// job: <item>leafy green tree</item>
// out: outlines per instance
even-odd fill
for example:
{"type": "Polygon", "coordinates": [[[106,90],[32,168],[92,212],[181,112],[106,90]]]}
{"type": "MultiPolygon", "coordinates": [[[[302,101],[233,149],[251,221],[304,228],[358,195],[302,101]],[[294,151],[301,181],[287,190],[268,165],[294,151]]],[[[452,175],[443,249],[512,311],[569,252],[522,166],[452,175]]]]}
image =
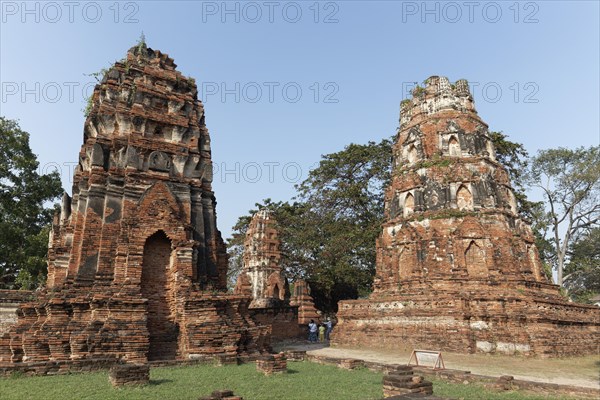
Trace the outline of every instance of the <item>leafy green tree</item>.
{"type": "Polygon", "coordinates": [[[46,203],[55,199],[62,193],[61,181],[57,172],[41,176],[37,171],[39,164],[29,145],[29,134],[21,130],[16,121],[0,117],[0,288],[34,288],[45,279],[46,267],[45,258],[47,251],[49,224],[51,222],[53,209],[44,207],[46,203]]]}
{"type": "Polygon", "coordinates": [[[522,218],[531,223],[532,228],[541,260],[545,267],[544,272],[550,280],[552,276],[551,266],[555,263],[556,259],[552,244],[545,238],[550,225],[550,221],[545,210],[543,201],[535,202],[529,200],[526,193],[527,185],[527,172],[529,161],[529,154],[522,144],[510,141],[507,136],[501,132],[492,131],[489,134],[496,150],[496,158],[499,163],[503,165],[509,175],[515,196],[519,213],[522,218]]]}
{"type": "Polygon", "coordinates": [[[582,147],[573,150],[564,148],[542,150],[533,158],[529,172],[528,181],[531,185],[542,190],[549,209],[547,215],[550,222],[551,239],[556,257],[557,284],[563,287],[563,273],[565,265],[568,260],[568,251],[571,244],[581,233],[599,226],[600,220],[600,167],[600,146],[586,148],[582,147]]]}
{"type": "Polygon", "coordinates": [[[600,293],[600,228],[596,227],[585,231],[577,240],[570,244],[568,254],[569,260],[565,267],[564,276],[564,284],[573,299],[580,302],[587,302],[593,296],[600,293]]]}
{"type": "Polygon", "coordinates": [[[302,243],[308,243],[308,256],[304,265],[307,269],[307,280],[311,286],[317,305],[326,311],[335,311],[339,300],[366,296],[370,293],[372,281],[375,271],[375,242],[381,231],[381,225],[384,219],[384,192],[390,180],[392,149],[392,141],[387,138],[378,143],[372,142],[363,145],[351,143],[340,152],[324,155],[318,166],[310,172],[308,178],[297,187],[300,200],[308,207],[302,216],[309,216],[302,233],[302,243]]]}

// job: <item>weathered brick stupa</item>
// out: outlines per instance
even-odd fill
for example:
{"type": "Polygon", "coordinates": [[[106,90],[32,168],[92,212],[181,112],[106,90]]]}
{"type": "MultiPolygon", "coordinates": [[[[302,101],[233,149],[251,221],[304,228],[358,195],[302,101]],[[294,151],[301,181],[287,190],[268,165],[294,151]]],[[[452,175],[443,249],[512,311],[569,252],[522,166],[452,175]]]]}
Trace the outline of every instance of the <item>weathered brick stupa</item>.
{"type": "Polygon", "coordinates": [[[263,209],[254,214],[248,227],[244,243],[243,269],[238,278],[235,291],[240,292],[247,288],[253,298],[250,308],[267,307],[280,300],[289,299],[289,289],[287,281],[282,275],[280,247],[278,236],[277,223],[271,211],[267,209],[263,209]]]}
{"type": "Polygon", "coordinates": [[[216,356],[227,357],[252,356],[269,347],[269,328],[255,324],[247,311],[251,297],[226,294],[227,255],[221,235],[216,226],[215,199],[211,186],[212,170],[209,132],[205,126],[204,107],[197,97],[197,88],[193,79],[184,77],[166,54],[147,48],[144,43],[129,50],[126,59],[114,64],[95,88],[84,128],[84,142],[79,155],[79,165],[74,175],[73,196],[64,195],[60,212],[55,217],[50,238],[47,287],[34,301],[20,305],[18,323],[0,339],[0,366],[8,370],[34,363],[42,368],[71,368],[81,364],[102,365],[100,361],[141,362],[148,360],[185,360],[216,356]]]}
{"type": "Polygon", "coordinates": [[[243,269],[238,277],[234,293],[252,296],[252,301],[249,308],[252,316],[261,324],[270,325],[272,329],[272,337],[275,339],[295,337],[301,333],[298,323],[298,306],[290,306],[290,294],[288,281],[284,276],[280,262],[281,256],[277,222],[272,212],[267,209],[263,209],[254,214],[247,230],[244,244],[243,269]]]}
{"type": "Polygon", "coordinates": [[[597,352],[600,312],[596,307],[567,303],[559,293],[558,287],[549,283],[544,275],[530,226],[518,216],[516,202],[507,172],[496,160],[494,146],[488,134],[488,126],[477,116],[467,81],[459,80],[453,86],[445,77],[431,77],[426,82],[426,87],[414,89],[412,98],[401,103],[400,125],[394,150],[392,182],[386,192],[386,221],[377,244],[377,265],[373,292],[369,299],[339,302],[339,323],[333,334],[333,344],[348,346],[365,346],[412,349],[421,348],[461,352],[492,352],[528,354],[546,356],[587,354],[597,352]]]}

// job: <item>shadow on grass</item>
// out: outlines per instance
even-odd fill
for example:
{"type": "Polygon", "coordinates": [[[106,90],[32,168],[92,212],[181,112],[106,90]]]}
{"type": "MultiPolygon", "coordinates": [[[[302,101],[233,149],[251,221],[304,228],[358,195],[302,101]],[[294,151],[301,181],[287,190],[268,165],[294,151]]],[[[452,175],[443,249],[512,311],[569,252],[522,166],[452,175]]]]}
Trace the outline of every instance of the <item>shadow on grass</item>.
{"type": "Polygon", "coordinates": [[[166,383],[170,383],[174,381],[170,379],[151,379],[148,384],[150,386],[157,386],[166,383]]]}
{"type": "Polygon", "coordinates": [[[299,373],[299,371],[292,369],[287,369],[287,374],[295,374],[299,373]]]}

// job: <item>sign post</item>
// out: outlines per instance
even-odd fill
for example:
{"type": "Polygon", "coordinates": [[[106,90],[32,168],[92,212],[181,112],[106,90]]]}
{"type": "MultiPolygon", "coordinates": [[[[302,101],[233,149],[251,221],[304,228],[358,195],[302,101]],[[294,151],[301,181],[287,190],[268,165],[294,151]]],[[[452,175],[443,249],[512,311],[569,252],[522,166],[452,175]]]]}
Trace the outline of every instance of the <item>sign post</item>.
{"type": "Polygon", "coordinates": [[[434,369],[445,369],[445,367],[441,352],[442,351],[418,350],[413,350],[409,360],[408,365],[413,365],[426,367],[430,367],[434,369]]]}

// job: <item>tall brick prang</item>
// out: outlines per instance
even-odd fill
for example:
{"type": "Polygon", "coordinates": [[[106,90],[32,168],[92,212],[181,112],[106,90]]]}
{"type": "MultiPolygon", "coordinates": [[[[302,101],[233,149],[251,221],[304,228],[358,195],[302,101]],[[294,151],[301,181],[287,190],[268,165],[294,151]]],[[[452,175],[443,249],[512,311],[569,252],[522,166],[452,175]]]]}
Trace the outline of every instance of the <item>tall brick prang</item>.
{"type": "Polygon", "coordinates": [[[517,204],[507,172],[497,160],[494,145],[488,133],[488,127],[477,115],[467,81],[461,79],[452,85],[447,78],[433,76],[426,81],[426,87],[414,89],[412,98],[401,103],[400,125],[393,151],[392,181],[386,192],[386,221],[377,243],[377,265],[373,293],[368,300],[344,301],[339,304],[339,323],[332,337],[335,344],[384,347],[429,348],[460,352],[494,352],[532,354],[547,356],[587,354],[596,351],[600,324],[600,309],[593,307],[568,303],[544,275],[531,228],[517,213],[517,204]]]}
{"type": "Polygon", "coordinates": [[[211,187],[212,171],[210,136],[205,124],[204,106],[197,98],[197,88],[193,79],[182,75],[170,57],[141,43],[128,51],[126,58],[114,64],[94,90],[84,128],[84,139],[74,177],[72,196],[64,195],[60,212],[55,216],[49,243],[47,287],[31,302],[20,305],[18,324],[0,339],[0,367],[12,368],[33,362],[61,363],[66,369],[71,361],[92,362],[97,359],[143,364],[149,360],[185,360],[219,355],[238,356],[257,354],[269,347],[269,327],[257,325],[248,314],[249,296],[226,295],[227,254],[216,222],[215,197],[211,187]]]}

